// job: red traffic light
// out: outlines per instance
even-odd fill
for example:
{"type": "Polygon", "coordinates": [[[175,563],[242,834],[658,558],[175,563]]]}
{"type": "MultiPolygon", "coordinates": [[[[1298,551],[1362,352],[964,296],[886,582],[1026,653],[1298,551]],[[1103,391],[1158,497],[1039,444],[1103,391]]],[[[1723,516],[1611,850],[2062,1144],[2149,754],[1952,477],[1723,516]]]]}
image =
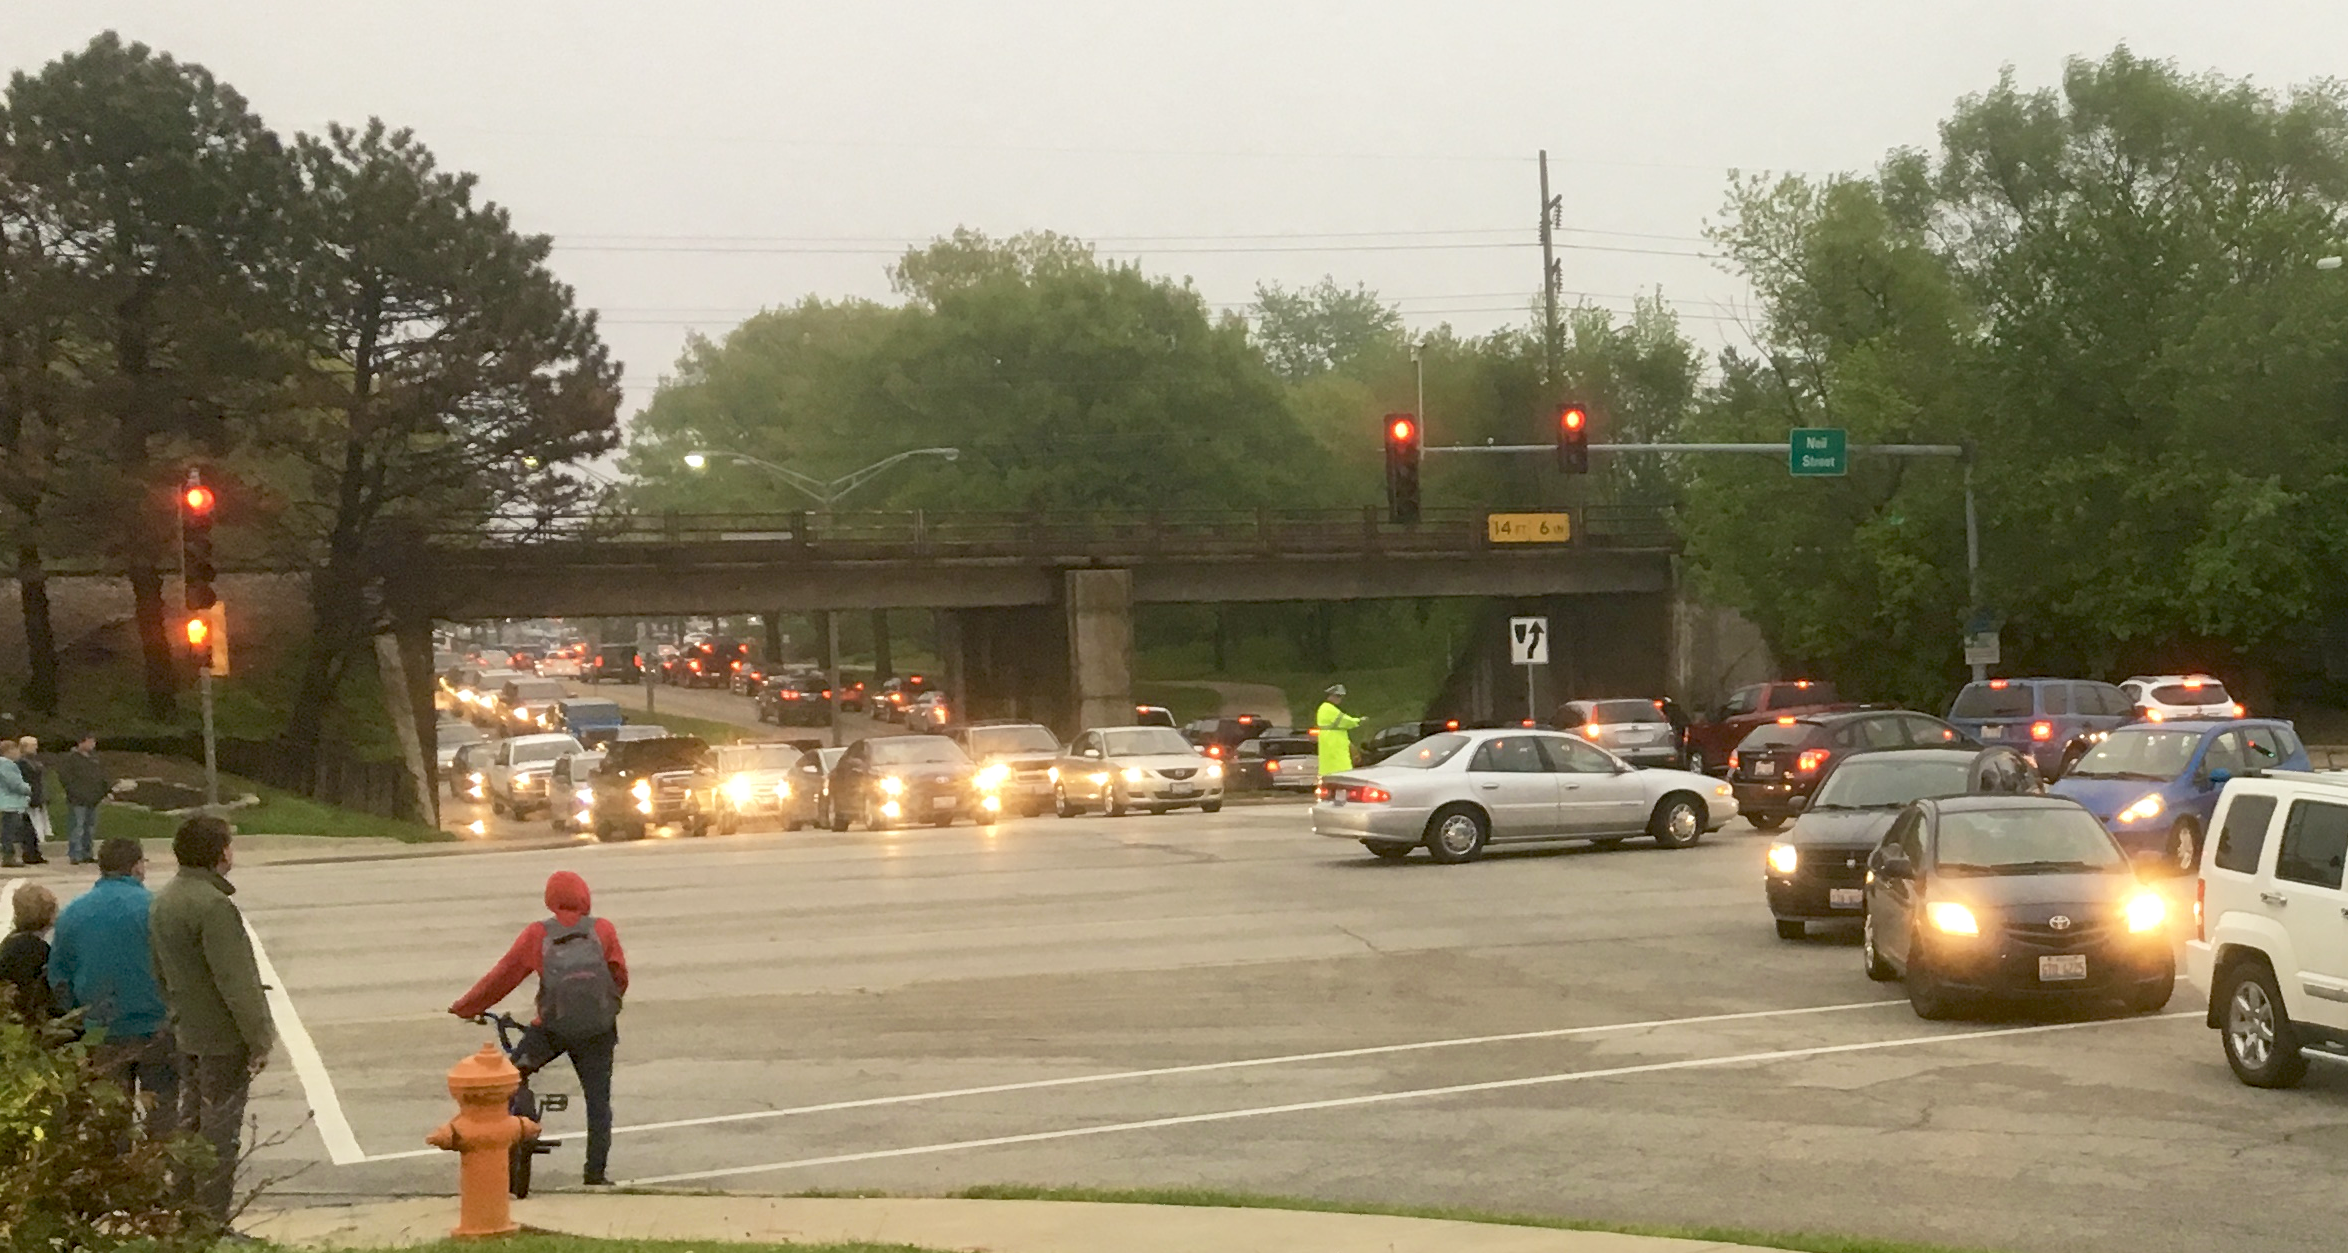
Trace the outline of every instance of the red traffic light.
{"type": "Polygon", "coordinates": [[[186,619],[184,628],[187,641],[191,649],[201,650],[207,648],[211,641],[211,629],[209,619],[199,614],[186,619]]]}
{"type": "Polygon", "coordinates": [[[1569,432],[1578,432],[1586,428],[1587,418],[1585,411],[1578,407],[1566,407],[1561,414],[1560,420],[1562,428],[1569,432]]]}
{"type": "Polygon", "coordinates": [[[213,509],[216,503],[216,495],[209,487],[199,484],[191,484],[184,489],[181,501],[188,512],[195,515],[208,515],[213,509]]]}
{"type": "Polygon", "coordinates": [[[1410,418],[1396,418],[1390,423],[1389,430],[1390,438],[1398,442],[1406,442],[1412,439],[1415,433],[1415,424],[1410,418]]]}

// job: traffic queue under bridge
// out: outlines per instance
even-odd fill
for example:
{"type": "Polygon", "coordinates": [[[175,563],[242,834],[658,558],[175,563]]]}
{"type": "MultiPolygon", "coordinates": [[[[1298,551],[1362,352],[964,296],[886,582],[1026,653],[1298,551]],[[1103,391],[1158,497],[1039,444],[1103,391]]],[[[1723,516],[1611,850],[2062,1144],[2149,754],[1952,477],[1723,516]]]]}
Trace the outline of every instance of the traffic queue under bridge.
{"type": "MultiPolygon", "coordinates": [[[[1484,512],[1430,513],[1413,527],[1394,526],[1370,511],[1184,515],[791,515],[629,519],[598,532],[420,544],[386,569],[386,594],[409,657],[426,658],[434,621],[932,609],[950,700],[966,717],[1027,717],[1063,731],[1130,721],[1133,703],[1133,612],[1135,605],[1472,597],[1552,618],[1555,643],[1542,699],[1551,704],[1572,690],[1678,694],[1711,670],[1710,637],[1677,595],[1672,538],[1656,512],[1590,505],[1573,511],[1566,543],[1496,543],[1484,512]]],[[[1482,658],[1474,693],[1506,717],[1523,708],[1523,683],[1482,658]]],[[[1506,665],[1497,630],[1489,653],[1506,665]]]]}

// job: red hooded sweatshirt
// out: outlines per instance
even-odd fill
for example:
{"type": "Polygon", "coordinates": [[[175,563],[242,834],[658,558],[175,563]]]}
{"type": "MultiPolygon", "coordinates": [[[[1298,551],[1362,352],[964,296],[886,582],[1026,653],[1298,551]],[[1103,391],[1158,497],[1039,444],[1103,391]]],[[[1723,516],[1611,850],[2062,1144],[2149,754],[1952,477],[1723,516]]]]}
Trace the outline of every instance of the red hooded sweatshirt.
{"type": "MultiPolygon", "coordinates": [[[[525,927],[502,958],[469,991],[448,1008],[451,1014],[467,1019],[484,1014],[519,986],[527,976],[539,973],[542,947],[547,933],[542,920],[525,927]]],[[[548,878],[543,899],[559,923],[573,924],[591,912],[591,893],[583,878],[572,872],[559,870],[548,878]]],[[[624,997],[628,987],[628,973],[624,953],[614,925],[608,919],[596,918],[594,928],[619,991],[624,997]]]]}

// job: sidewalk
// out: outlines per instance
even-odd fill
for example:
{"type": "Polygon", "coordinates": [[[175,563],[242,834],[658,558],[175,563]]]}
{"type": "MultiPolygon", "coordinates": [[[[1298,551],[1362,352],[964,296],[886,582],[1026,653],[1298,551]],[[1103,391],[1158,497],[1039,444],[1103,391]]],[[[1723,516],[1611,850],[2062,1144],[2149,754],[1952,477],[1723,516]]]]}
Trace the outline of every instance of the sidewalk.
{"type": "MultiPolygon", "coordinates": [[[[907,1198],[771,1198],[747,1196],[554,1194],[515,1203],[515,1218],[527,1227],[577,1236],[678,1241],[903,1243],[938,1250],[984,1250],[990,1253],[1493,1253],[1755,1253],[1755,1246],[1626,1235],[1384,1216],[1277,1210],[1068,1202],[907,1198]]],[[[430,1242],[444,1237],[457,1216],[455,1198],[431,1198],[273,1212],[247,1225],[251,1234],[278,1243],[318,1247],[392,1247],[430,1242]]]]}

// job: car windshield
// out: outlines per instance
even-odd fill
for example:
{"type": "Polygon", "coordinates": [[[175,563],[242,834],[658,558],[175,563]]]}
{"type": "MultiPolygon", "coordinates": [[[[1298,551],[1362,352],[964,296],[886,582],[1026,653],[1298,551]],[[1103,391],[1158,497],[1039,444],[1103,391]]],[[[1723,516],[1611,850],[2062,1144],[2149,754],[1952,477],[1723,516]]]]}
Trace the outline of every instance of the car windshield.
{"type": "Polygon", "coordinates": [[[875,765],[892,766],[923,764],[965,764],[967,759],[958,746],[945,737],[924,735],[887,737],[871,740],[870,758],[875,765]]]}
{"type": "Polygon", "coordinates": [[[435,734],[438,745],[445,747],[481,743],[486,737],[481,730],[468,723],[440,723],[436,728],[435,734]]]}
{"type": "Polygon", "coordinates": [[[1017,753],[1057,753],[1061,745],[1049,729],[1039,726],[1015,726],[973,729],[968,734],[971,753],[980,756],[1017,753]]]}
{"type": "Polygon", "coordinates": [[[558,682],[542,680],[518,683],[512,686],[512,699],[518,702],[533,702],[563,699],[567,690],[558,682]]]}
{"type": "Polygon", "coordinates": [[[1471,742],[1469,737],[1453,733],[1444,733],[1421,739],[1378,763],[1381,767],[1398,767],[1420,769],[1430,769],[1441,765],[1452,758],[1471,742]]]}
{"type": "Polygon", "coordinates": [[[613,702],[598,701],[594,702],[570,702],[564,708],[564,715],[571,720],[615,724],[621,721],[623,716],[620,706],[613,702]]]}
{"type": "Polygon", "coordinates": [[[1192,754],[1196,751],[1178,732],[1170,728],[1151,727],[1103,732],[1103,737],[1108,755],[1117,757],[1168,754],[1192,754]]]}
{"type": "Polygon", "coordinates": [[[2034,805],[2027,808],[1963,811],[1942,814],[1936,847],[1936,869],[1961,874],[2004,874],[2127,871],[2128,860],[2099,822],[2084,810],[2070,805],[2034,805]]]}
{"type": "Polygon", "coordinates": [[[659,772],[689,770],[708,764],[711,750],[704,741],[694,737],[665,736],[657,739],[635,740],[616,747],[607,757],[607,764],[629,772],[659,772]]]}
{"type": "Polygon", "coordinates": [[[579,751],[582,746],[567,737],[561,740],[552,740],[534,743],[515,743],[512,749],[512,761],[517,764],[529,762],[549,761],[579,751]]]}
{"type": "Polygon", "coordinates": [[[1813,724],[1797,722],[1789,723],[1770,722],[1754,728],[1739,745],[1739,749],[1746,751],[1797,746],[1807,742],[1817,729],[1813,724]]]}
{"type": "Polygon", "coordinates": [[[1659,724],[1668,721],[1652,700],[1600,700],[1592,706],[1589,721],[1598,724],[1659,724]]]}
{"type": "Polygon", "coordinates": [[[2168,781],[2184,772],[2202,740],[2199,732],[2122,729],[2114,733],[2090,750],[2065,777],[2168,781]]]}
{"type": "Polygon", "coordinates": [[[1270,758],[1297,756],[1313,756],[1317,754],[1317,742],[1309,737],[1297,737],[1283,738],[1261,737],[1251,743],[1257,746],[1259,755],[1270,758]]]}
{"type": "Polygon", "coordinates": [[[2152,688],[2150,694],[2153,700],[2161,704],[2181,706],[2221,705],[2230,703],[2231,699],[2220,682],[2213,679],[2161,685],[2152,688]]]}
{"type": "Polygon", "coordinates": [[[2029,717],[2034,711],[2033,689],[2029,685],[1993,681],[1970,684],[1961,691],[1952,707],[1950,717],[1962,719],[1988,719],[2029,717]]]}
{"type": "Polygon", "coordinates": [[[615,729],[614,738],[620,741],[640,741],[664,738],[668,736],[667,729],[657,725],[624,725],[615,729]]]}
{"type": "Polygon", "coordinates": [[[1810,806],[1811,810],[1897,808],[1921,799],[1965,794],[1968,789],[1969,760],[1962,758],[1924,758],[1903,760],[1899,758],[1861,755],[1850,758],[1828,775],[1810,806]]]}
{"type": "Polygon", "coordinates": [[[719,767],[727,771],[781,771],[791,769],[804,750],[788,744],[729,746],[719,750],[719,767]]]}

